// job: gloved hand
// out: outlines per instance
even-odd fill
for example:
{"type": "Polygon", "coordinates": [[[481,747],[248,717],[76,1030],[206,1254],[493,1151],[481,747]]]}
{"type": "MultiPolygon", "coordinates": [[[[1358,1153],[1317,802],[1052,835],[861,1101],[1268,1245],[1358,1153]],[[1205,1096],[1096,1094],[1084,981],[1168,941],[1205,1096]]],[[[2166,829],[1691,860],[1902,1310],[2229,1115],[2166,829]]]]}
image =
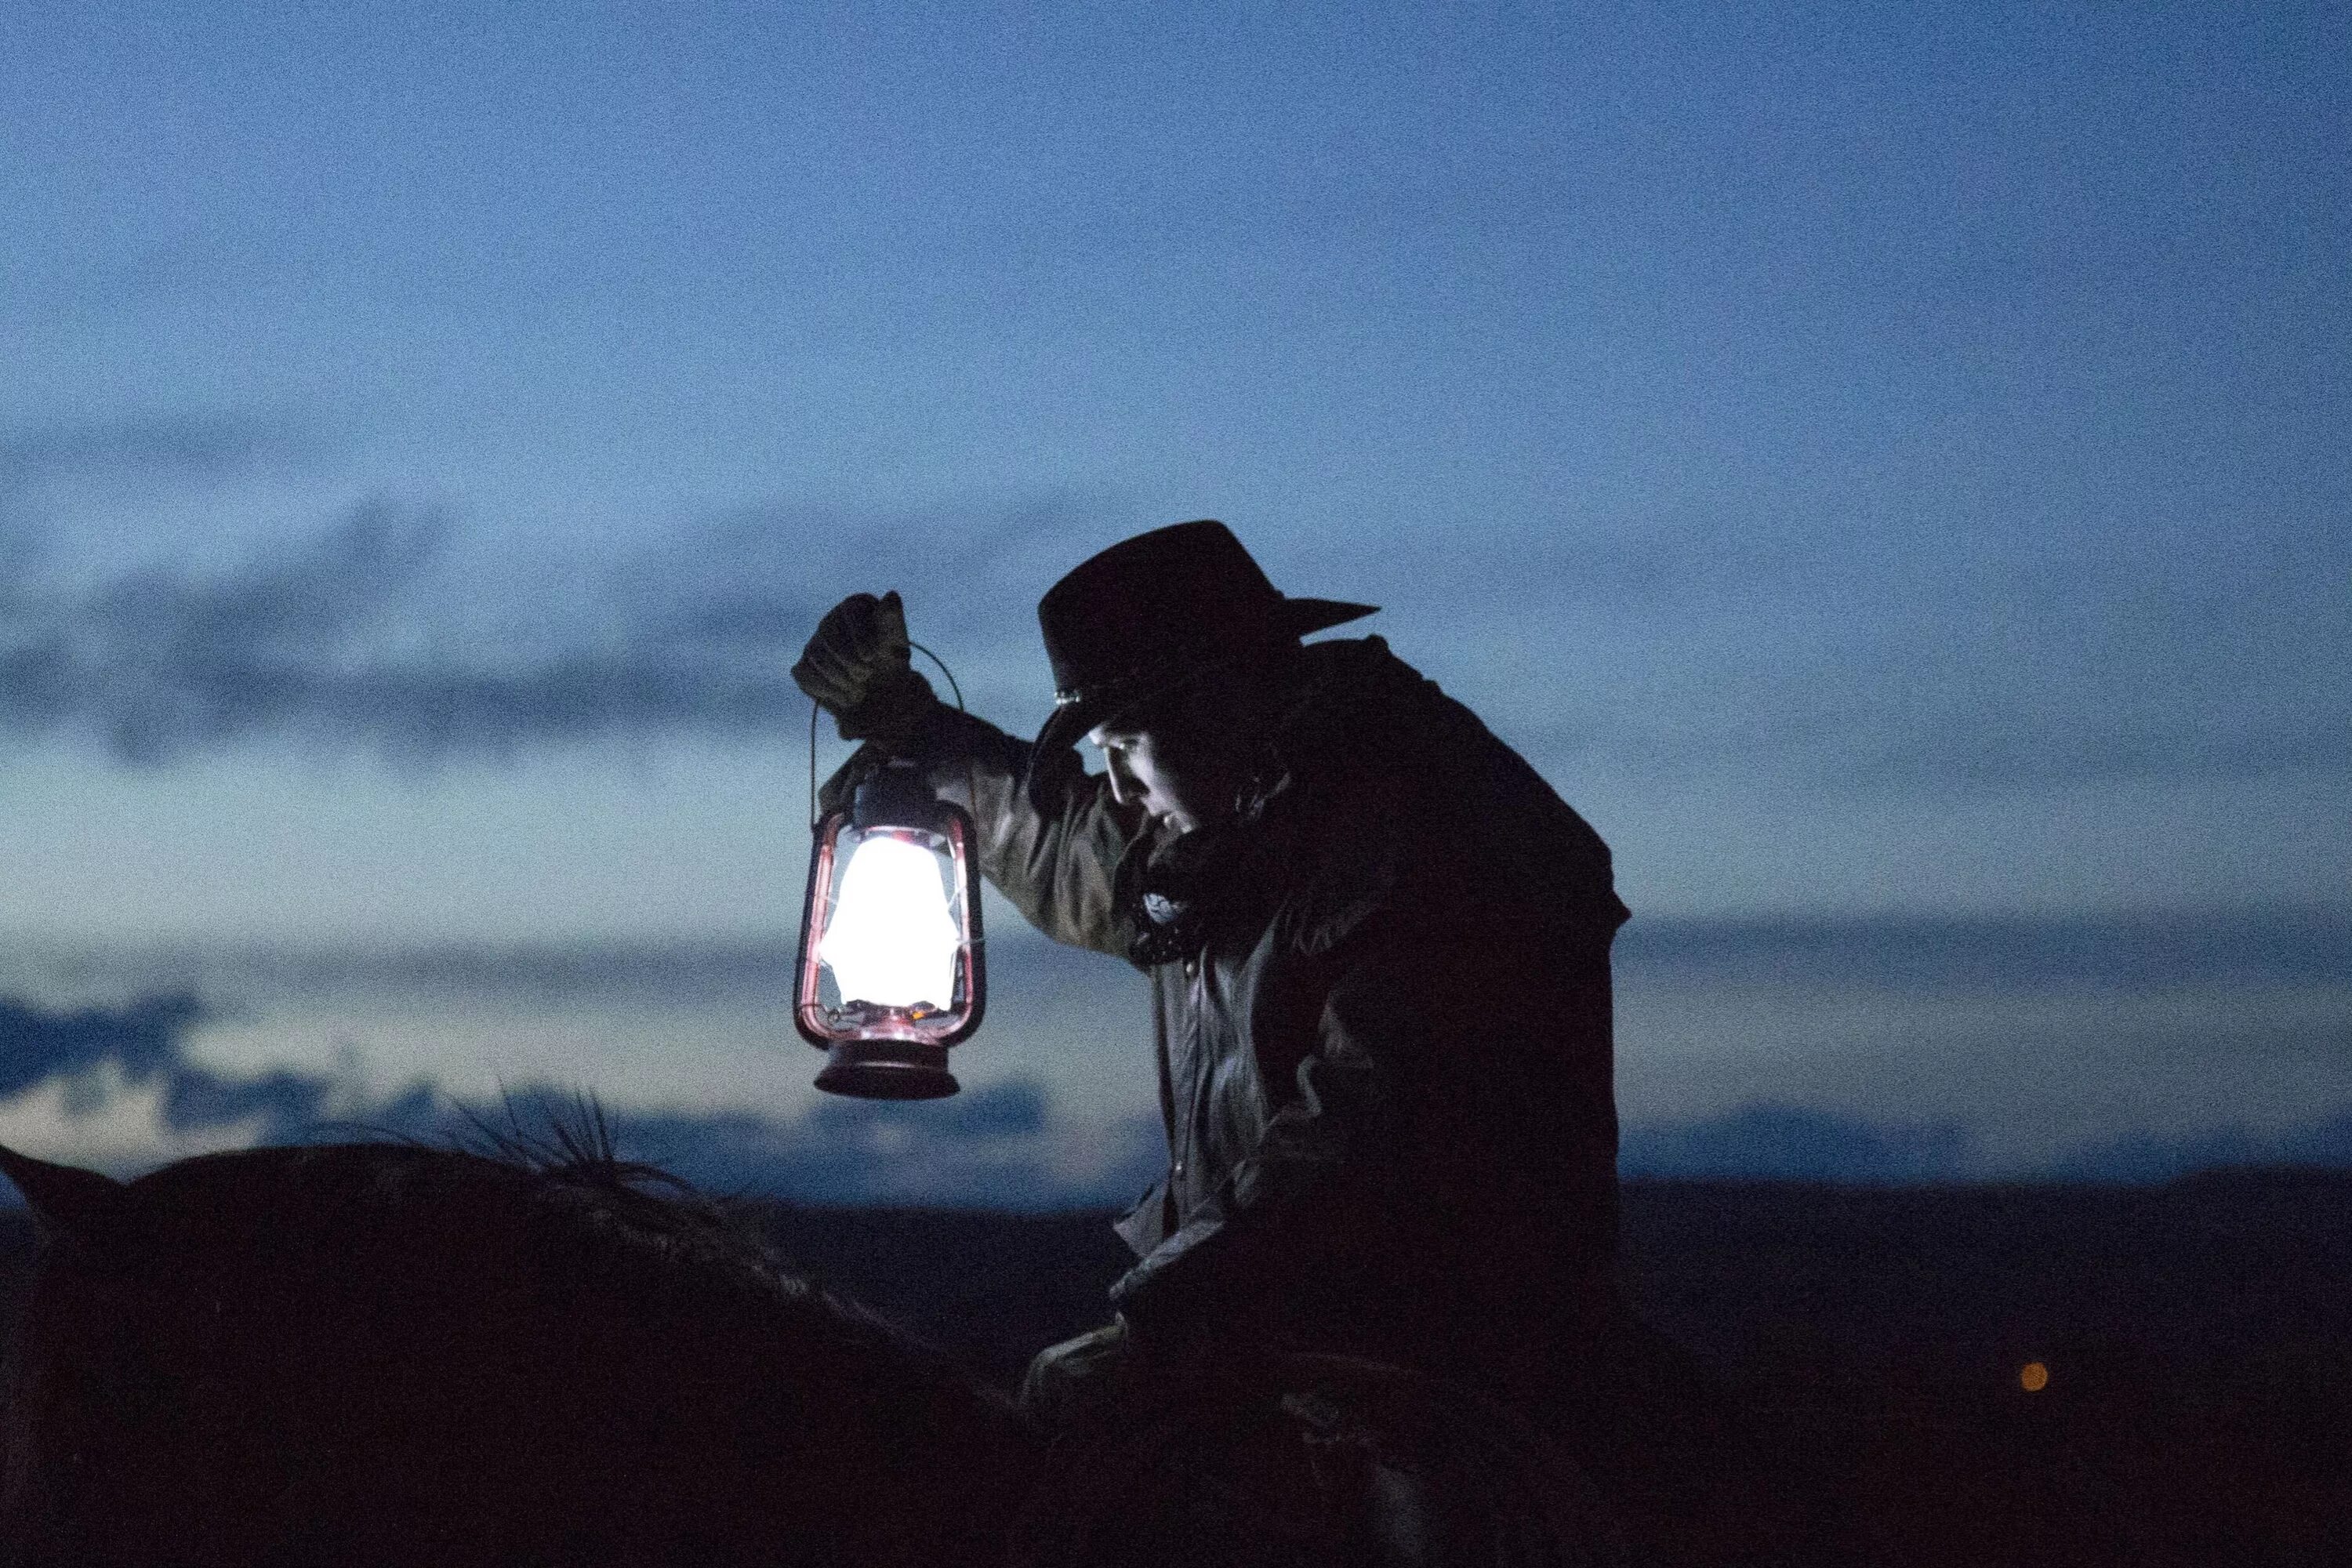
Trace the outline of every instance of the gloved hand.
{"type": "Polygon", "coordinates": [[[1190,1247],[1164,1246],[1114,1282],[1108,1293],[1134,1354],[1143,1365],[1181,1365],[1213,1358],[1235,1365],[1272,1342],[1279,1325],[1271,1293],[1279,1274],[1271,1263],[1257,1271],[1248,1268],[1246,1243],[1237,1247],[1229,1228],[1206,1229],[1190,1247]]]}
{"type": "Polygon", "coordinates": [[[797,686],[835,717],[840,735],[845,741],[866,741],[892,754],[902,754],[921,734],[940,705],[929,681],[912,668],[910,645],[900,595],[895,590],[878,597],[866,594],[850,595],[824,616],[791,673],[797,686]]]}

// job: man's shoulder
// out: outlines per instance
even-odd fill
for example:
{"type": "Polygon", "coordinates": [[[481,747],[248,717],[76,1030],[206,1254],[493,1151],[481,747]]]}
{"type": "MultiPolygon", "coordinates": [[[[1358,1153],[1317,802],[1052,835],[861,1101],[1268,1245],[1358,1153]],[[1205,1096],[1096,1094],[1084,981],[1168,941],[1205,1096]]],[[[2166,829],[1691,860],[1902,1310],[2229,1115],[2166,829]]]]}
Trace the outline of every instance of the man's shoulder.
{"type": "Polygon", "coordinates": [[[1607,845],[1537,770],[1472,712],[1371,637],[1310,646],[1310,653],[1328,648],[1318,700],[1302,706],[1312,743],[1302,746],[1286,851],[1286,908],[1296,942],[1312,951],[1331,945],[1376,913],[1391,910],[1407,919],[1446,921],[1598,915],[1612,929],[1622,919],[1607,845]]]}

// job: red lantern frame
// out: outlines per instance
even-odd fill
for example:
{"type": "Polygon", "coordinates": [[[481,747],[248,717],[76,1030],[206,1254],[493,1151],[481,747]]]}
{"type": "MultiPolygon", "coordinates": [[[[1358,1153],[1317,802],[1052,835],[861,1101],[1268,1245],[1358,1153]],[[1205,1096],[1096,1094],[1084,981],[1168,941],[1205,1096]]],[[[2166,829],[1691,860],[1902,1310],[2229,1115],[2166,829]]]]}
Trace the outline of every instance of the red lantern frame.
{"type": "Polygon", "coordinates": [[[829,814],[814,830],[796,973],[793,1016],[796,1029],[809,1044],[827,1053],[827,1062],[815,1081],[819,1089],[861,1098],[897,1100],[941,1098],[960,1088],[947,1069],[947,1050],[974,1034],[985,1015],[986,985],[976,826],[963,808],[936,797],[911,766],[893,765],[858,788],[850,809],[829,814]],[[833,909],[838,874],[847,867],[842,837],[854,830],[859,840],[882,835],[948,858],[961,899],[954,995],[937,1009],[887,1006],[859,999],[829,1005],[823,994],[822,922],[833,909]]]}

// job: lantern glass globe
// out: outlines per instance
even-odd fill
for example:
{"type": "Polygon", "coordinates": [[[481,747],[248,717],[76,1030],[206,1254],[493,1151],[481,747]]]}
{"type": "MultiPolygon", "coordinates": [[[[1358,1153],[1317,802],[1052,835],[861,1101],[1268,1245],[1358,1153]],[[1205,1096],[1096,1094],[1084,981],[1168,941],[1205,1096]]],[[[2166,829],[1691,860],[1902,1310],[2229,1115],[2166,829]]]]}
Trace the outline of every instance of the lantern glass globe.
{"type": "Polygon", "coordinates": [[[887,833],[874,833],[859,841],[843,871],[835,900],[816,953],[832,972],[843,1003],[864,1002],[890,1008],[943,1008],[954,998],[960,935],[940,858],[924,847],[887,833]]]}

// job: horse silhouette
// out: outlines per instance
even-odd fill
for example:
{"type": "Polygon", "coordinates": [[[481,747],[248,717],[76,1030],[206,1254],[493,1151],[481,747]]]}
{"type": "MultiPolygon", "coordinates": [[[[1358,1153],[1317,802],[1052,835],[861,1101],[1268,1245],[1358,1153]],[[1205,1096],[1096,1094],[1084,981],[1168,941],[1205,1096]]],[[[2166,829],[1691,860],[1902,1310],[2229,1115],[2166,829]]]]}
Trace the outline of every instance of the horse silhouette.
{"type": "Polygon", "coordinates": [[[1510,1420],[1413,1373],[1333,1358],[1297,1358],[1282,1387],[1159,1415],[1080,1450],[1045,1442],[1011,1402],[933,1350],[788,1270],[729,1215],[650,1172],[570,1143],[558,1161],[386,1143],[270,1148],[190,1158],[129,1183],[0,1151],[0,1167],[33,1205],[47,1237],[11,1363],[0,1564],[133,1568],[664,1564],[962,1568],[1004,1563],[1587,1563],[1612,1559],[1612,1534],[1582,1479],[1536,1445],[1505,1442],[1510,1420]]]}

